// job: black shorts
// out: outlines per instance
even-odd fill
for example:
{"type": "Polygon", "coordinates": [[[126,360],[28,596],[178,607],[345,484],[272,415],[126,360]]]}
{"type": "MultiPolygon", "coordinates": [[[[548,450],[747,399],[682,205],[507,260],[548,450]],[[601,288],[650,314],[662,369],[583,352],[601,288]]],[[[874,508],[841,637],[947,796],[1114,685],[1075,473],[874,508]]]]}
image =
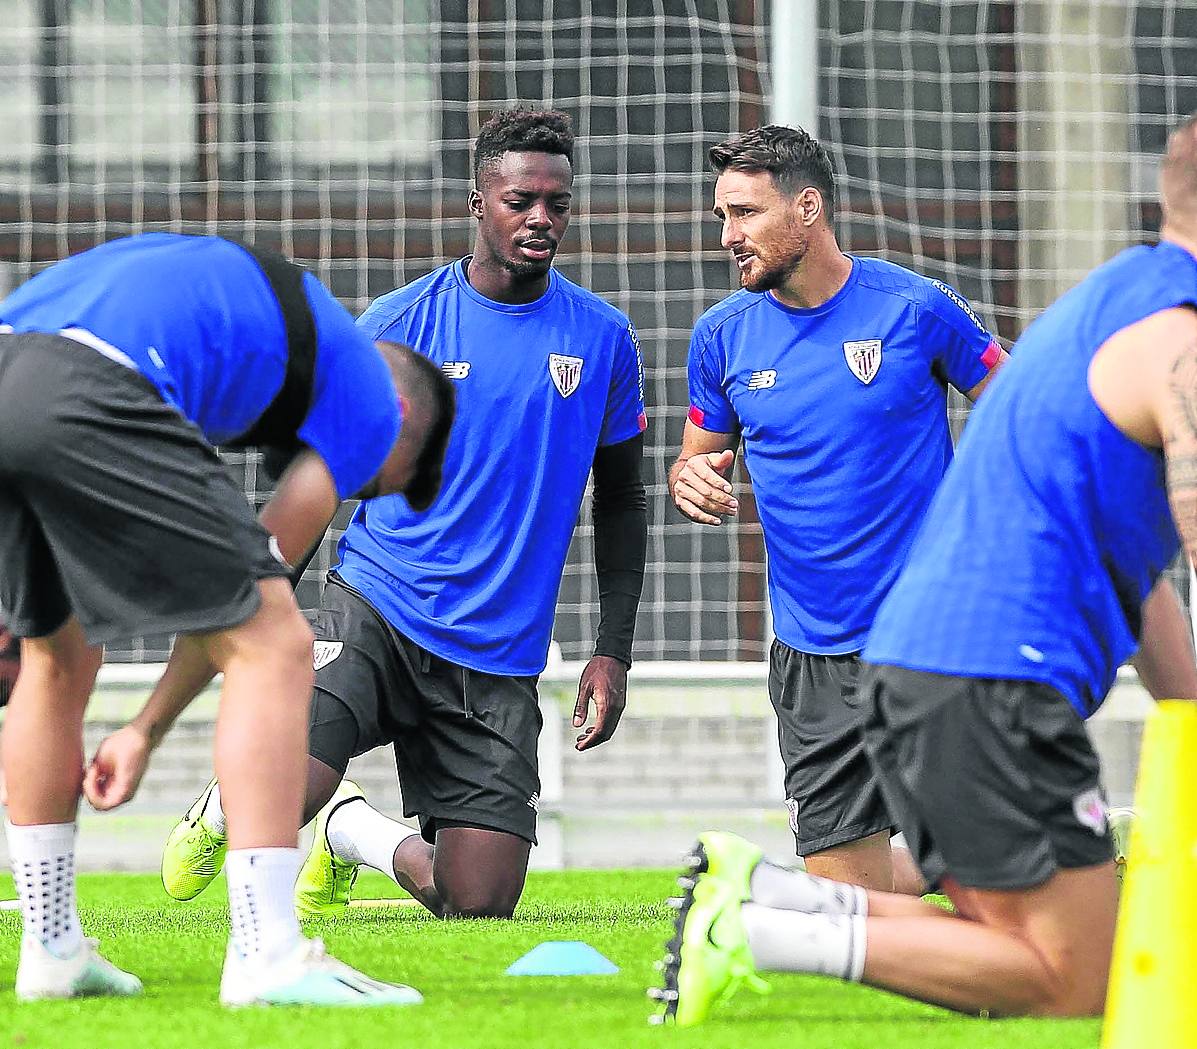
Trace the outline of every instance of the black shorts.
{"type": "Polygon", "coordinates": [[[786,800],[798,856],[805,856],[891,829],[893,823],[864,750],[859,711],[855,693],[860,666],[858,653],[828,656],[802,653],[775,639],[770,652],[769,694],[778,719],[779,744],[785,769],[786,800]]]}
{"type": "Polygon", "coordinates": [[[542,725],[535,677],[505,676],[474,671],[431,654],[388,624],[367,600],[333,575],[324,591],[320,610],[312,614],[316,676],[309,730],[309,754],[343,774],[350,758],[393,743],[405,815],[419,817],[423,838],[433,843],[439,826],[473,826],[508,832],[534,843],[540,787],[536,746],[542,725]]]}
{"type": "Polygon", "coordinates": [[[947,874],[963,886],[988,889],[1022,889],[1043,883],[1059,869],[1086,867],[1112,860],[1113,850],[1099,778],[1100,766],[1082,721],[1064,697],[1050,686],[1036,682],[967,678],[865,664],[859,691],[864,715],[866,747],[889,804],[926,879],[934,885],[947,874]]]}
{"type": "Polygon", "coordinates": [[[57,630],[73,612],[93,645],[142,634],[208,631],[240,624],[259,608],[258,579],[288,575],[233,477],[198,429],[168,405],[145,377],[90,348],[58,335],[0,335],[0,615],[15,636],[40,638],[57,630]]]}

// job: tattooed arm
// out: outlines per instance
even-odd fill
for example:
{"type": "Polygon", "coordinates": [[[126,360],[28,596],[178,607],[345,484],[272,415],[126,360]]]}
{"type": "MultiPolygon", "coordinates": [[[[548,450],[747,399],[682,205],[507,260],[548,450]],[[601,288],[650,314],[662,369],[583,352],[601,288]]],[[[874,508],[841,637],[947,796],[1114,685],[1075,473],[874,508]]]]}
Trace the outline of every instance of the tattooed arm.
{"type": "MultiPolygon", "coordinates": [[[[1166,482],[1173,516],[1189,559],[1197,558],[1197,310],[1182,307],[1160,311],[1116,333],[1097,351],[1087,375],[1091,394],[1111,422],[1128,437],[1149,448],[1163,448],[1166,461],[1166,482]]],[[[1133,661],[1146,688],[1157,698],[1197,698],[1197,674],[1188,626],[1172,584],[1161,578],[1143,603],[1140,648],[1133,661]]]]}
{"type": "Polygon", "coordinates": [[[1167,388],[1160,400],[1159,422],[1166,462],[1166,480],[1173,517],[1190,562],[1197,564],[1197,314],[1190,310],[1168,312],[1180,314],[1176,324],[1177,348],[1167,375],[1167,388]]]}
{"type": "MultiPolygon", "coordinates": [[[[1166,377],[1152,399],[1166,463],[1166,481],[1173,517],[1189,560],[1197,563],[1197,312],[1181,308],[1156,317],[1164,329],[1151,334],[1165,337],[1155,346],[1172,346],[1170,366],[1156,373],[1166,377]]],[[[1197,672],[1189,629],[1178,597],[1170,581],[1161,577],[1143,605],[1141,645],[1133,661],[1144,686],[1155,699],[1174,698],[1197,699],[1197,672]]],[[[1147,353],[1140,359],[1151,359],[1147,353]]]]}

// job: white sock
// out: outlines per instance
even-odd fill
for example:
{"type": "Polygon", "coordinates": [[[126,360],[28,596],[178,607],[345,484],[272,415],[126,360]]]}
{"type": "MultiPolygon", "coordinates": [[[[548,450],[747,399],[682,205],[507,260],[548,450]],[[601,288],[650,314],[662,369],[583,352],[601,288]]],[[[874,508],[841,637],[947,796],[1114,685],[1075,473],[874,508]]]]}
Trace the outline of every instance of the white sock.
{"type": "Polygon", "coordinates": [[[755,903],[745,903],[741,909],[751,954],[757,967],[764,970],[815,973],[859,983],[863,972],[866,950],[866,918],[860,915],[829,915],[765,907],[755,903]]]}
{"type": "Polygon", "coordinates": [[[867,892],[861,887],[838,882],[795,870],[788,870],[763,860],[753,870],[750,882],[751,898],[754,903],[773,908],[831,915],[867,915],[867,892]]]}
{"type": "Polygon", "coordinates": [[[46,950],[61,958],[73,956],[82,943],[83,937],[77,912],[74,861],[76,825],[71,823],[17,826],[6,822],[7,841],[14,878],[23,917],[23,937],[41,943],[46,950]]]}
{"type": "Polygon", "coordinates": [[[394,854],[400,843],[419,832],[375,810],[363,799],[357,798],[337,807],[326,825],[328,840],[334,855],[343,860],[368,866],[385,874],[394,880],[394,854]]]}
{"type": "Polygon", "coordinates": [[[301,935],[294,909],[294,887],[302,859],[299,848],[276,847],[234,850],[228,853],[225,867],[230,905],[231,935],[233,945],[244,960],[253,964],[268,964],[290,952],[299,942],[301,935]]]}
{"type": "Polygon", "coordinates": [[[222,836],[227,835],[227,821],[221,803],[221,795],[218,783],[209,796],[202,813],[203,818],[214,834],[222,836]]]}

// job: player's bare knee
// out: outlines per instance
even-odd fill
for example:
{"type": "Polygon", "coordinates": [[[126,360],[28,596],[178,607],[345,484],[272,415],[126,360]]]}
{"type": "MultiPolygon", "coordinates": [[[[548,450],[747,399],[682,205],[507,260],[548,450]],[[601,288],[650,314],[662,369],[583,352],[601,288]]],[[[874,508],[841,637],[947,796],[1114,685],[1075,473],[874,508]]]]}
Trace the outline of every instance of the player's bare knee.
{"type": "Polygon", "coordinates": [[[62,699],[77,701],[87,699],[102,661],[102,647],[86,645],[81,633],[67,637],[60,633],[46,639],[36,639],[23,646],[21,677],[32,683],[36,682],[39,692],[56,700],[62,699]]]}
{"type": "Polygon", "coordinates": [[[310,670],[312,662],[312,652],[314,637],[310,624],[297,609],[294,614],[288,617],[285,628],[281,633],[279,643],[280,649],[285,650],[288,661],[297,660],[310,670]]]}
{"type": "Polygon", "coordinates": [[[1100,1015],[1104,1012],[1108,979],[1108,965],[1094,964],[1094,959],[1074,955],[1065,969],[1058,969],[1052,982],[1053,993],[1049,1011],[1043,1015],[1062,1017],[1083,1017],[1100,1015]]]}
{"type": "Polygon", "coordinates": [[[1105,1005],[1105,979],[1098,983],[1091,974],[1076,973],[1067,978],[1060,978],[1046,982],[1041,986],[1042,997],[1030,1011],[1031,1015],[1056,1018],[1072,1018],[1098,1016],[1103,1013],[1105,1005]]]}
{"type": "Polygon", "coordinates": [[[519,898],[519,893],[513,893],[505,887],[484,887],[453,891],[451,888],[442,898],[442,918],[489,918],[508,919],[512,917],[519,898]]]}
{"type": "Polygon", "coordinates": [[[288,643],[304,649],[309,653],[314,636],[309,623],[296,604],[288,583],[284,579],[264,580],[259,585],[261,603],[255,619],[271,636],[272,642],[280,645],[288,643]]]}
{"type": "Polygon", "coordinates": [[[478,919],[486,918],[499,919],[509,919],[513,917],[515,907],[514,903],[504,903],[486,900],[488,901],[471,901],[459,903],[452,901],[442,902],[441,917],[445,918],[478,919]]]}
{"type": "Polygon", "coordinates": [[[288,602],[272,602],[268,608],[264,603],[261,613],[268,617],[263,625],[266,629],[255,629],[251,641],[254,658],[272,660],[285,669],[289,676],[315,675],[312,669],[312,648],[314,637],[311,627],[306,618],[292,600],[288,602]]]}

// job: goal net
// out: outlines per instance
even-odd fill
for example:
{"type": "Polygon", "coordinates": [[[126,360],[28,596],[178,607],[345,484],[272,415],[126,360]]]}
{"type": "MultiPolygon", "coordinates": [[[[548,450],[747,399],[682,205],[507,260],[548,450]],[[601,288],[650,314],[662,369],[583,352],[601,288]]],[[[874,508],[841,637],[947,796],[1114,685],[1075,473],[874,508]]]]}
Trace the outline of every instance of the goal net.
{"type": "MultiPolygon", "coordinates": [[[[115,236],[151,229],[226,234],[280,249],[312,268],[352,309],[469,251],[471,225],[465,213],[472,137],[492,110],[517,102],[556,106],[572,114],[577,133],[577,214],[559,260],[562,271],[629,313],[642,335],[649,398],[650,560],[636,647],[640,659],[760,660],[769,637],[761,536],[748,498],[739,524],[716,530],[689,525],[668,504],[664,477],[678,446],[686,406],[685,351],[694,318],[736,286],[713,219],[705,150],[719,138],[770,119],[772,68],[795,57],[771,44],[775,24],[813,6],[818,26],[817,133],[832,149],[843,182],[840,231],[846,249],[880,255],[956,285],[1008,344],[1043,305],[1103,258],[1155,229],[1154,166],[1168,126],[1197,105],[1197,8],[1180,0],[555,0],[0,0],[0,291],[52,261],[115,236]]],[[[566,659],[584,658],[593,642],[597,601],[585,507],[561,591],[556,637],[566,659]]],[[[111,650],[110,659],[161,659],[167,639],[142,637],[111,650]]],[[[230,457],[253,500],[268,495],[255,457],[230,457]]],[[[312,604],[331,553],[327,543],[302,585],[301,602],[312,604]]]]}

